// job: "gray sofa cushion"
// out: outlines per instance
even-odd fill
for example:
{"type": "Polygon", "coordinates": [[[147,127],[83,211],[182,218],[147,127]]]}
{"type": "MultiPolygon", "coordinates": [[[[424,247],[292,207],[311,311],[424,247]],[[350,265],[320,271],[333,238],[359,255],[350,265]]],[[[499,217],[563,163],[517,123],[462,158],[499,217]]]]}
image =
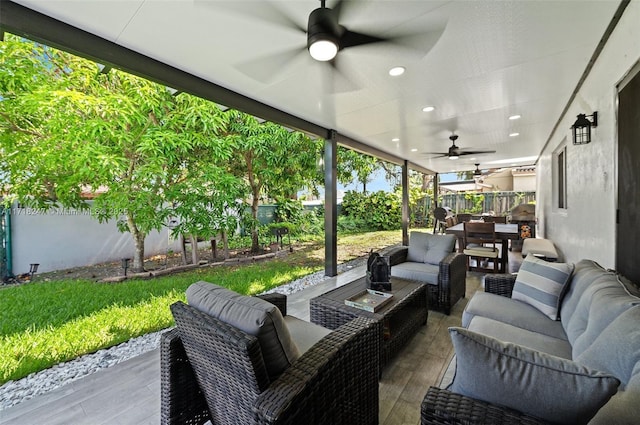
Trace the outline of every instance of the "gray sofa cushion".
{"type": "Polygon", "coordinates": [[[573,264],[548,262],[538,258],[530,254],[524,260],[519,270],[512,293],[512,298],[518,300],[528,303],[536,308],[553,320],[557,320],[561,301],[561,297],[564,293],[568,282],[574,268],[573,264]]]}
{"type": "Polygon", "coordinates": [[[400,263],[391,267],[391,276],[404,279],[419,281],[434,285],[438,285],[439,266],[431,264],[416,262],[403,262],[405,263],[400,263]]]}
{"type": "Polygon", "coordinates": [[[462,328],[449,328],[456,355],[456,374],[451,388],[454,392],[491,403],[503,405],[551,422],[562,423],[587,423],[616,391],[620,381],[612,376],[580,365],[575,362],[535,351],[527,348],[497,340],[462,328]]]}
{"type": "Polygon", "coordinates": [[[613,273],[602,273],[601,277],[594,279],[589,287],[583,291],[571,317],[562,319],[568,337],[574,348],[574,357],[578,355],[591,344],[604,328],[616,317],[624,311],[640,302],[638,298],[631,296],[613,273]]]}
{"type": "Polygon", "coordinates": [[[581,260],[575,265],[573,274],[567,291],[563,298],[561,308],[561,320],[566,331],[567,328],[566,323],[573,315],[582,295],[586,289],[590,287],[594,280],[603,278],[603,275],[612,274],[607,272],[595,262],[590,260],[581,260]]]}
{"type": "Polygon", "coordinates": [[[624,386],[628,383],[634,373],[640,374],[640,306],[635,306],[622,313],[603,330],[591,345],[574,358],[575,360],[587,366],[608,372],[620,379],[624,386]]]}
{"type": "Polygon", "coordinates": [[[640,415],[640,306],[636,306],[624,312],[609,325],[592,344],[577,357],[576,361],[582,364],[608,372],[620,379],[622,384],[618,392],[596,415],[590,423],[594,425],[628,424],[637,423],[640,415]],[[612,351],[611,347],[616,347],[612,351]]]}
{"type": "Polygon", "coordinates": [[[436,235],[420,232],[410,232],[409,246],[406,261],[411,262],[427,263],[429,264],[438,265],[448,254],[452,252],[455,246],[456,238],[454,235],[436,235]]]}
{"type": "Polygon", "coordinates": [[[415,262],[424,263],[429,244],[428,241],[429,234],[421,232],[416,232],[414,231],[410,233],[409,244],[406,261],[411,262],[415,262]]]}
{"type": "Polygon", "coordinates": [[[476,292],[465,308],[462,317],[462,327],[468,327],[471,320],[476,316],[485,317],[509,324],[520,328],[552,337],[567,340],[566,334],[560,322],[550,320],[548,317],[535,308],[522,302],[494,294],[482,292],[476,292]]]}
{"type": "Polygon", "coordinates": [[[256,336],[260,345],[266,369],[270,379],[274,380],[300,356],[300,352],[293,341],[279,309],[274,305],[259,298],[241,295],[220,286],[200,281],[189,286],[186,292],[187,301],[191,306],[251,335],[256,336]]]}
{"type": "Polygon", "coordinates": [[[483,317],[475,316],[471,321],[467,328],[472,331],[491,337],[498,339],[503,342],[517,344],[544,353],[567,359],[572,359],[572,347],[566,339],[561,339],[524,329],[491,319],[483,317]]]}
{"type": "Polygon", "coordinates": [[[293,316],[287,315],[284,320],[289,331],[292,339],[300,352],[302,354],[312,347],[313,345],[332,332],[331,330],[315,324],[305,321],[293,316]]]}

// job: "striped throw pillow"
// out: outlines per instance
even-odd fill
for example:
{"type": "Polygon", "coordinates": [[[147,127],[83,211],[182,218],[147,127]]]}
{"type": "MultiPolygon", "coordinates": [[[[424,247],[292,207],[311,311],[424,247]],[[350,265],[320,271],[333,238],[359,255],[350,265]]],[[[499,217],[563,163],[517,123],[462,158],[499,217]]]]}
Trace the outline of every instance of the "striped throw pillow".
{"type": "Polygon", "coordinates": [[[548,262],[529,254],[523,262],[516,279],[512,295],[512,299],[520,300],[536,308],[553,320],[558,320],[560,303],[567,287],[567,284],[574,268],[573,264],[563,263],[548,262]]]}

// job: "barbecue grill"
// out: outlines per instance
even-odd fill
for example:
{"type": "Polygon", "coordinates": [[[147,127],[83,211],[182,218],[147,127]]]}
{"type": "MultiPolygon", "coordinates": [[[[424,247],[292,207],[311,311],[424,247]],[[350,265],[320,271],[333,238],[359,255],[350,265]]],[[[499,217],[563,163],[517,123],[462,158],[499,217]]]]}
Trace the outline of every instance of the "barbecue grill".
{"type": "Polygon", "coordinates": [[[535,226],[536,222],[535,211],[535,204],[520,204],[513,208],[510,215],[510,222],[518,225],[519,239],[511,241],[511,249],[515,251],[521,251],[523,240],[527,238],[535,238],[535,226]]]}

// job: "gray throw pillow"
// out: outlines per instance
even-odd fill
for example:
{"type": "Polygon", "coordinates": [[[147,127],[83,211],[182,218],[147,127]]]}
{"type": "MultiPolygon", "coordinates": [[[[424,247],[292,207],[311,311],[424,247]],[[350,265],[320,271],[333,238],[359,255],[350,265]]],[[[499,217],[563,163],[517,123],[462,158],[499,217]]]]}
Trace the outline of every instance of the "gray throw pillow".
{"type": "Polygon", "coordinates": [[[300,356],[299,350],[293,341],[280,311],[275,305],[256,297],[245,296],[214,284],[200,281],[189,286],[186,292],[188,304],[199,310],[212,316],[257,338],[261,348],[263,358],[269,377],[273,381],[300,356]]]}
{"type": "Polygon", "coordinates": [[[559,320],[559,310],[562,297],[566,291],[568,282],[574,268],[573,264],[565,263],[548,262],[529,254],[522,263],[517,275],[512,294],[512,299],[519,300],[533,306],[553,320],[559,320]]]}
{"type": "Polygon", "coordinates": [[[587,423],[597,412],[616,392],[620,382],[617,378],[608,374],[588,368],[570,360],[553,356],[510,343],[504,343],[496,339],[461,328],[449,328],[456,355],[456,371],[451,390],[456,393],[494,404],[505,406],[554,423],[587,423]]]}

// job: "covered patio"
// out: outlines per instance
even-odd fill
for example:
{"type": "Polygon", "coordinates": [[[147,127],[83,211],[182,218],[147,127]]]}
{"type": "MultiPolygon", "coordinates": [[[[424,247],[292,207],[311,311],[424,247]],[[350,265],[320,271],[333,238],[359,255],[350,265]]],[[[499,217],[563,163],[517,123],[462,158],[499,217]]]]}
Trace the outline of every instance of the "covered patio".
{"type": "MultiPolygon", "coordinates": [[[[0,424],[103,424],[156,424],[160,422],[160,353],[157,349],[98,372],[0,412],[0,424]]],[[[398,354],[384,370],[379,386],[380,408],[379,423],[389,425],[418,424],[420,420],[420,404],[429,386],[439,384],[454,353],[447,329],[451,326],[458,326],[466,302],[480,287],[480,274],[470,274],[467,279],[467,292],[465,300],[458,303],[449,316],[433,311],[429,312],[428,321],[405,348],[398,354]]],[[[364,267],[359,267],[329,279],[322,283],[288,296],[288,313],[309,321],[309,299],[360,277],[364,272],[364,267]]],[[[517,268],[520,255],[514,252],[511,262],[512,267],[517,268]]]]}
{"type": "MultiPolygon", "coordinates": [[[[325,6],[336,7],[340,26],[365,37],[357,41],[347,39],[333,61],[315,62],[306,51],[305,23],[317,3],[310,1],[261,2],[191,1],[164,2],[130,1],[125,8],[114,8],[107,2],[6,1],[1,2],[0,25],[4,30],[96,60],[108,67],[117,67],[171,87],[326,140],[324,153],[325,165],[326,275],[336,275],[336,147],[340,144],[402,166],[405,207],[403,212],[404,244],[408,236],[408,169],[434,174],[469,171],[479,162],[481,168],[537,164],[537,235],[552,238],[569,261],[592,258],[606,266],[620,269],[632,278],[638,277],[637,265],[618,246],[617,230],[616,205],[621,197],[616,197],[617,179],[624,175],[624,187],[637,186],[639,178],[618,169],[617,93],[633,78],[640,53],[637,44],[638,3],[633,1],[475,2],[441,1],[373,2],[338,1],[325,6]],[[597,110],[599,126],[593,129],[593,143],[573,145],[571,130],[578,114],[591,115],[597,110]],[[596,215],[601,224],[587,236],[583,231],[596,215]],[[566,170],[558,170],[559,154],[564,161],[566,170]],[[571,200],[569,204],[558,201],[560,194],[571,200]],[[590,206],[592,199],[607,200],[590,206]]],[[[631,125],[627,141],[639,130],[631,125]]]]}
{"type": "MultiPolygon", "coordinates": [[[[640,149],[637,142],[640,131],[640,1],[547,2],[525,1],[479,1],[337,2],[341,23],[350,30],[395,43],[347,43],[333,63],[316,63],[306,54],[303,25],[314,6],[308,2],[156,2],[140,0],[117,9],[107,2],[53,2],[24,0],[0,2],[0,29],[74,52],[216,102],[325,139],[325,275],[336,276],[336,153],[338,143],[400,165],[403,169],[403,243],[408,243],[408,169],[434,174],[473,170],[477,162],[483,167],[537,165],[537,236],[552,239],[564,261],[594,260],[605,268],[615,269],[633,281],[640,282],[640,264],[633,248],[640,234],[636,214],[640,193],[640,149]],[[580,115],[591,116],[589,144],[574,135],[580,115]]],[[[78,384],[2,412],[1,423],[157,423],[159,412],[158,354],[154,352],[78,384]]],[[[462,308],[479,287],[479,275],[468,276],[466,299],[456,305],[450,317],[430,311],[427,325],[384,372],[380,384],[380,424],[419,423],[419,404],[427,388],[440,382],[453,351],[446,328],[459,325],[462,308]]],[[[291,298],[291,313],[308,319],[309,291],[291,298]]],[[[338,276],[318,292],[350,280],[347,274],[338,276]]]]}

